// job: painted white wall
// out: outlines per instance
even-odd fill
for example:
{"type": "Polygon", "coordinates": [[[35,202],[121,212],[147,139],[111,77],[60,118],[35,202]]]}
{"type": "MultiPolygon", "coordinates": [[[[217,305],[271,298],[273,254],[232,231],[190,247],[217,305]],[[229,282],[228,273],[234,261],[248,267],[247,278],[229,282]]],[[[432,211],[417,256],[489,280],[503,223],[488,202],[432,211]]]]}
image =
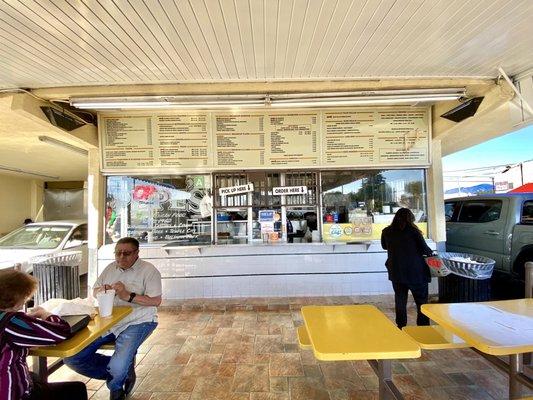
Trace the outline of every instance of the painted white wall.
{"type": "Polygon", "coordinates": [[[0,235],[5,234],[22,225],[25,218],[38,219],[41,208],[43,196],[43,182],[9,175],[0,175],[0,211],[0,235]]]}

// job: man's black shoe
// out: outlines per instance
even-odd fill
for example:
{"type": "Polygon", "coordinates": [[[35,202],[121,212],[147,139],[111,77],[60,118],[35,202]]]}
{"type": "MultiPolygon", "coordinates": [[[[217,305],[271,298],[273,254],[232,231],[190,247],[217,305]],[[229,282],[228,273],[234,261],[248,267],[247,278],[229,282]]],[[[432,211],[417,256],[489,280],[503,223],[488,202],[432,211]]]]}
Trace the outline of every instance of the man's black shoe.
{"type": "Polygon", "coordinates": [[[134,364],[132,364],[128,372],[128,374],[125,380],[124,387],[124,391],[126,396],[130,394],[132,391],[136,382],[136,376],[134,364]]]}
{"type": "Polygon", "coordinates": [[[124,392],[124,390],[120,389],[119,390],[111,391],[110,394],[110,400],[125,400],[126,396],[124,392]]]}

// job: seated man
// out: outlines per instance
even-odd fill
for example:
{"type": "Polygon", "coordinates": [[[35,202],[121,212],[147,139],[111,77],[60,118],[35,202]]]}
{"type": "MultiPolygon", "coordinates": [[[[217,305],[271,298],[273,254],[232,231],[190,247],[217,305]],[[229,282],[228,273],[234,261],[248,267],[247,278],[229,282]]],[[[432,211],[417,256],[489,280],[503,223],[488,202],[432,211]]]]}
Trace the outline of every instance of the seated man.
{"type": "Polygon", "coordinates": [[[136,377],[134,367],[134,361],[138,348],[157,326],[157,307],[161,302],[162,287],[160,273],[153,265],[138,258],[139,243],[135,238],[127,237],[119,240],[115,248],[115,261],[106,267],[96,281],[93,294],[105,289],[112,289],[116,291],[114,306],[129,306],[134,307],[132,313],[112,327],[112,329],[79,353],[64,360],[65,364],[77,372],[91,378],[106,380],[110,393],[110,400],[123,399],[131,392],[134,386],[136,377]],[[111,357],[96,352],[102,345],[115,341],[115,352],[111,357]]]}

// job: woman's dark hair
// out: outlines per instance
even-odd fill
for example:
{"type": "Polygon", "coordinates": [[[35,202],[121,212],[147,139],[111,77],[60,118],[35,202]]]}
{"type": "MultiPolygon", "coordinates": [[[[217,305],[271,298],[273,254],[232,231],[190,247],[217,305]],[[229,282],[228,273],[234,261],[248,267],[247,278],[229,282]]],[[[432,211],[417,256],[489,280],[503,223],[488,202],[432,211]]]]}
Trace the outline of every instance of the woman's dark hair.
{"type": "Polygon", "coordinates": [[[37,288],[37,280],[32,276],[23,272],[11,269],[9,269],[0,271],[0,310],[6,310],[14,307],[22,301],[27,299],[34,293],[37,288]]]}
{"type": "Polygon", "coordinates": [[[400,208],[396,213],[391,224],[391,228],[395,230],[404,230],[408,225],[418,230],[418,227],[414,224],[415,220],[414,214],[407,208],[400,208]]]}

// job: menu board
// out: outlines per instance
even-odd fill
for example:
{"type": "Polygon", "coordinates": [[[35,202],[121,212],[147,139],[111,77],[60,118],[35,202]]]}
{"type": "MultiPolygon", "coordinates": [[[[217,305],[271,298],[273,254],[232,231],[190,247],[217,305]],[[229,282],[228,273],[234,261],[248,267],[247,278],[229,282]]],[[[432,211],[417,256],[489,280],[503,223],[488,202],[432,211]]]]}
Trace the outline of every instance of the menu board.
{"type": "Polygon", "coordinates": [[[272,114],[268,116],[267,134],[266,137],[267,164],[272,167],[279,166],[294,166],[298,167],[307,166],[317,166],[320,162],[320,155],[318,145],[318,112],[312,112],[310,113],[296,113],[272,114]]]}
{"type": "Polygon", "coordinates": [[[324,112],[323,133],[323,152],[322,165],[333,166],[383,165],[429,163],[429,122],[428,110],[417,108],[411,109],[366,109],[324,112]]]}
{"type": "Polygon", "coordinates": [[[216,156],[215,161],[215,166],[223,168],[237,168],[265,167],[265,115],[261,114],[225,114],[223,115],[214,115],[214,143],[216,156]]]}
{"type": "Polygon", "coordinates": [[[305,166],[319,166],[320,160],[318,129],[318,121],[319,115],[316,111],[308,113],[278,113],[216,114],[213,121],[215,140],[216,155],[215,166],[221,168],[254,168],[288,166],[300,167],[305,166]]]}
{"type": "Polygon", "coordinates": [[[158,154],[161,167],[207,167],[210,163],[208,147],[207,114],[171,114],[157,116],[155,122],[158,140],[158,154]]]}
{"type": "Polygon", "coordinates": [[[102,117],[99,124],[102,150],[103,170],[156,168],[161,167],[172,167],[189,168],[210,167],[212,163],[209,150],[208,115],[204,114],[166,114],[150,116],[131,115],[133,116],[102,117]]]}
{"type": "Polygon", "coordinates": [[[103,172],[155,170],[171,172],[177,170],[199,170],[203,171],[260,168],[349,167],[428,165],[430,139],[429,108],[397,107],[393,108],[352,108],[329,110],[270,111],[252,112],[168,112],[151,115],[134,114],[128,115],[100,115],[99,125],[101,142],[103,172]]]}
{"type": "Polygon", "coordinates": [[[108,169],[153,167],[157,164],[154,155],[152,116],[125,116],[127,117],[105,118],[100,125],[101,129],[104,131],[104,135],[100,135],[102,141],[101,145],[103,153],[103,168],[108,169]]]}

